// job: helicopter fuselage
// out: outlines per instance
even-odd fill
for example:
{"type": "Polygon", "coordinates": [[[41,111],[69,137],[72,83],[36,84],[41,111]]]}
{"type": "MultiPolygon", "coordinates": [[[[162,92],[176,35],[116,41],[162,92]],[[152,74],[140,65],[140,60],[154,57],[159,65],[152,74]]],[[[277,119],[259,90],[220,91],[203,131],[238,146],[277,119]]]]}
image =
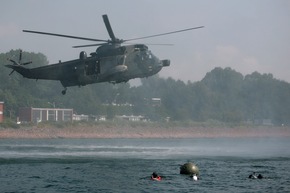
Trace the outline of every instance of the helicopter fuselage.
{"type": "Polygon", "coordinates": [[[6,65],[21,74],[26,78],[35,79],[55,80],[59,80],[65,88],[72,86],[83,86],[89,84],[104,82],[118,83],[122,82],[126,82],[131,79],[148,77],[157,73],[165,66],[170,66],[170,60],[160,60],[154,55],[151,52],[145,44],[136,44],[127,46],[105,45],[101,46],[88,57],[85,51],[80,52],[79,59],[48,65],[29,69],[19,65],[6,65]]]}
{"type": "Polygon", "coordinates": [[[80,58],[74,62],[78,65],[70,65],[70,74],[72,77],[68,79],[60,79],[60,80],[64,87],[73,86],[77,85],[82,86],[89,84],[97,83],[102,82],[108,82],[115,83],[126,82],[131,79],[138,78],[142,78],[151,76],[157,73],[165,66],[169,66],[170,60],[160,60],[154,55],[149,51],[147,46],[142,44],[134,44],[136,45],[122,46],[116,47],[115,45],[113,46],[108,45],[99,47],[95,52],[90,54],[90,57],[87,57],[85,52],[80,52],[80,58]]]}

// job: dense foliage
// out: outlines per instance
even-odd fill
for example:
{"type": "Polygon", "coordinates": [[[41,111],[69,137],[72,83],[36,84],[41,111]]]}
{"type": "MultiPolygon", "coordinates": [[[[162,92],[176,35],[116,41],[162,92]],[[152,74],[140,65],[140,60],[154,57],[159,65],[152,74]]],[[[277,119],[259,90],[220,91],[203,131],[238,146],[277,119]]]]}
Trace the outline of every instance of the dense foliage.
{"type": "MultiPolygon", "coordinates": [[[[11,69],[4,67],[4,64],[8,64],[7,57],[13,57],[17,59],[19,50],[12,50],[8,53],[0,54],[0,101],[5,101],[5,116],[14,119],[17,115],[19,107],[44,107],[73,108],[76,114],[101,115],[105,115],[109,118],[113,118],[116,115],[142,115],[147,117],[153,121],[159,121],[169,117],[170,120],[203,122],[211,120],[214,121],[234,123],[261,123],[266,120],[270,123],[277,125],[290,125],[290,84],[273,78],[272,74],[261,74],[257,72],[244,76],[240,73],[228,68],[223,69],[218,67],[207,73],[201,81],[184,83],[183,81],[177,80],[170,78],[165,79],[155,76],[146,79],[142,79],[142,85],[132,87],[127,83],[115,84],[103,83],[84,86],[85,87],[69,87],[66,96],[61,94],[62,87],[59,81],[49,81],[24,79],[19,73],[14,73],[10,76],[11,69]],[[160,98],[161,102],[157,105],[152,102],[152,98],[160,98]]],[[[48,64],[47,58],[42,53],[33,53],[23,52],[23,61],[33,60],[33,63],[29,67],[39,66],[48,64]]]]}

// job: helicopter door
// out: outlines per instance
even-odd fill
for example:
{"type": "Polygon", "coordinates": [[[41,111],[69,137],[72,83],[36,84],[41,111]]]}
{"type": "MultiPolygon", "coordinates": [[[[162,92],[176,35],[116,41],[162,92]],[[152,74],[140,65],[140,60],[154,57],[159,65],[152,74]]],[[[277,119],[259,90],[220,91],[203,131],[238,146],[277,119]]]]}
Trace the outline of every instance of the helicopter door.
{"type": "Polygon", "coordinates": [[[85,75],[90,76],[88,75],[93,75],[97,73],[97,67],[98,65],[92,62],[90,63],[85,63],[85,75]]]}

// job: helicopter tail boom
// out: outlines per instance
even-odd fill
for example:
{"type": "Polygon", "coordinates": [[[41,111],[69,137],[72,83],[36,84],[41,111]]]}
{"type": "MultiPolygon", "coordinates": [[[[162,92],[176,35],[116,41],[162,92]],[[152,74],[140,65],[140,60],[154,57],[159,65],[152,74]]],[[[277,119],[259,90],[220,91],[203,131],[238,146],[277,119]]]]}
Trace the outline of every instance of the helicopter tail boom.
{"type": "Polygon", "coordinates": [[[30,69],[28,69],[20,65],[5,65],[5,66],[14,70],[11,72],[15,71],[22,75],[24,77],[29,78],[33,78],[30,69]]]}

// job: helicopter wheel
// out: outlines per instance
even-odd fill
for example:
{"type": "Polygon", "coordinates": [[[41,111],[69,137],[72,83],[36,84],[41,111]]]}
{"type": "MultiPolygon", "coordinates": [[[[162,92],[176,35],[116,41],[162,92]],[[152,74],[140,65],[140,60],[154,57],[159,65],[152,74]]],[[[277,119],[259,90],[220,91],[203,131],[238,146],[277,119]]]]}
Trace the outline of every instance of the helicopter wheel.
{"type": "Polygon", "coordinates": [[[67,90],[67,88],[65,88],[62,92],[63,95],[65,95],[67,90]]]}

